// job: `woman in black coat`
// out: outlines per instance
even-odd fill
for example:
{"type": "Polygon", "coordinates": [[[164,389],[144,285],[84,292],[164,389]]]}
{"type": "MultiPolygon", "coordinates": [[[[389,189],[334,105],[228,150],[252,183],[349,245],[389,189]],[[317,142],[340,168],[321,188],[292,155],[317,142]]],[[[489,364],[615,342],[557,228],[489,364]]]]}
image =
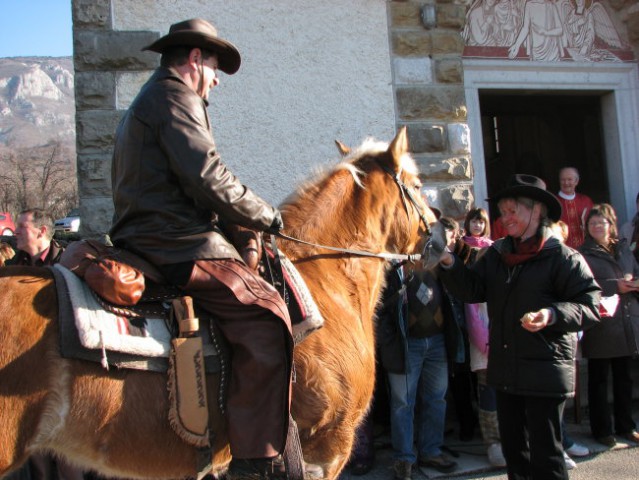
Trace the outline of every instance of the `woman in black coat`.
{"type": "Polygon", "coordinates": [[[630,372],[632,360],[639,354],[639,278],[639,267],[625,239],[617,240],[616,214],[610,205],[602,204],[593,206],[586,220],[586,239],[580,249],[602,289],[604,298],[601,323],[584,334],[582,341],[582,354],[588,361],[588,394],[591,431],[598,443],[611,447],[616,444],[615,433],[633,443],[639,443],[639,434],[632,416],[632,396],[633,384],[630,372]],[[614,427],[608,399],[608,372],[612,372],[614,427]]]}
{"type": "Polygon", "coordinates": [[[549,222],[559,220],[562,208],[555,196],[546,190],[544,182],[537,177],[519,174],[512,177],[509,186],[490,199],[497,203],[508,236],[495,242],[477,262],[469,268],[449,253],[444,254],[440,262],[440,275],[446,286],[457,298],[468,303],[486,302],[490,320],[487,383],[496,389],[498,422],[509,479],[568,480],[561,440],[561,414],[566,399],[574,395],[575,381],[574,361],[577,341],[572,333],[597,323],[600,290],[582,256],[559,241],[548,228],[549,222]]]}

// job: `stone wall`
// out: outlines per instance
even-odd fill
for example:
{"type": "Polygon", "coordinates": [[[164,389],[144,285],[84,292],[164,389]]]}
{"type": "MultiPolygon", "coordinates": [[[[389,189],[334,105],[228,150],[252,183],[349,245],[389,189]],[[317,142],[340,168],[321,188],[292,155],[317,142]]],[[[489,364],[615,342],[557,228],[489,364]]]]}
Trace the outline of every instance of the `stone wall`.
{"type": "Polygon", "coordinates": [[[460,218],[473,205],[472,182],[472,170],[463,81],[462,51],[464,45],[460,33],[463,27],[468,2],[432,1],[389,1],[390,35],[398,125],[408,125],[409,143],[420,168],[432,203],[448,215],[460,218]]]}
{"type": "Polygon", "coordinates": [[[119,119],[159,61],[160,55],[139,50],[168,31],[170,24],[192,17],[208,18],[216,25],[221,36],[236,44],[242,55],[242,66],[235,76],[221,75],[221,82],[210,95],[209,109],[217,146],[224,161],[240,180],[273,204],[278,204],[307,178],[324,165],[338,162],[340,157],[333,140],[338,139],[353,147],[369,136],[390,141],[395,131],[394,101],[388,37],[386,0],[353,0],[345,10],[343,0],[298,0],[292,4],[287,0],[252,0],[246,3],[223,0],[105,0],[99,1],[73,0],[76,75],[78,152],[81,204],[84,235],[96,235],[105,232],[111,221],[110,164],[114,130],[119,119]]]}
{"type": "MultiPolygon", "coordinates": [[[[464,45],[460,32],[464,29],[466,14],[474,0],[391,0],[389,4],[389,16],[396,108],[399,125],[408,125],[410,144],[424,177],[423,181],[430,192],[431,201],[446,214],[458,218],[463,218],[466,212],[474,205],[473,182],[473,165],[471,160],[464,89],[462,53],[464,45]]],[[[628,32],[628,40],[639,59],[639,4],[634,0],[608,0],[617,25],[628,32]]]]}
{"type": "MultiPolygon", "coordinates": [[[[474,203],[473,176],[463,79],[462,44],[461,32],[472,0],[356,0],[346,13],[339,11],[340,0],[325,1],[307,16],[279,2],[255,1],[244,15],[238,15],[237,8],[220,0],[203,4],[195,0],[175,2],[143,0],[73,0],[75,82],[79,192],[85,234],[96,235],[106,232],[111,219],[110,161],[114,131],[120,116],[157,62],[157,55],[139,50],[167,30],[171,21],[212,11],[242,44],[243,52],[249,50],[241,71],[249,70],[245,77],[233,78],[239,94],[231,90],[215,98],[216,114],[237,110],[247,115],[228,115],[215,130],[219,145],[227,146],[223,157],[247,184],[265,190],[261,193],[276,204],[309,167],[331,157],[332,141],[335,137],[352,145],[368,134],[387,140],[396,126],[408,125],[410,146],[420,166],[430,199],[447,214],[460,219],[474,203]],[[251,102],[265,102],[252,111],[247,107],[235,108],[243,92],[261,92],[251,102]],[[305,44],[316,41],[303,32],[323,24],[313,35],[334,43],[306,49],[305,44]],[[296,178],[285,180],[267,175],[259,160],[296,178]],[[338,23],[346,15],[354,16],[345,25],[357,25],[352,32],[341,31],[338,23]],[[253,125],[241,124],[236,117],[251,118],[265,112],[253,125]],[[237,131],[248,131],[253,138],[248,141],[235,137],[237,131]],[[278,97],[278,85],[283,85],[289,97],[278,97]],[[271,22],[270,10],[279,8],[271,22]],[[248,159],[234,164],[235,158],[248,159]]],[[[639,59],[639,4],[634,0],[607,0],[617,24],[628,31],[628,39],[639,59]]],[[[311,8],[318,2],[306,1],[305,6],[311,8]]]]}
{"type": "Polygon", "coordinates": [[[84,236],[97,236],[106,232],[110,224],[113,210],[111,195],[111,183],[110,172],[114,133],[122,112],[116,109],[116,72],[156,68],[157,56],[130,46],[147,44],[158,38],[157,32],[113,32],[110,1],[72,0],[76,109],[76,135],[78,174],[78,188],[83,232],[84,236]]]}

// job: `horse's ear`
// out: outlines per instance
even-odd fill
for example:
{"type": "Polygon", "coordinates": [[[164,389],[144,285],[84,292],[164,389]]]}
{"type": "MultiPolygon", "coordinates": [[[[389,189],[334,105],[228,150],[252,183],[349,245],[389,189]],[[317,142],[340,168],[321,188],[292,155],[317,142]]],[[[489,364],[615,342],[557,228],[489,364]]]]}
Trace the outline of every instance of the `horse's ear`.
{"type": "Polygon", "coordinates": [[[338,140],[335,140],[335,143],[341,155],[344,157],[350,154],[351,150],[350,148],[338,140]]]}
{"type": "Polygon", "coordinates": [[[390,144],[387,152],[390,156],[392,158],[394,169],[397,173],[400,170],[402,157],[408,152],[407,127],[403,126],[398,132],[395,137],[390,144]]]}

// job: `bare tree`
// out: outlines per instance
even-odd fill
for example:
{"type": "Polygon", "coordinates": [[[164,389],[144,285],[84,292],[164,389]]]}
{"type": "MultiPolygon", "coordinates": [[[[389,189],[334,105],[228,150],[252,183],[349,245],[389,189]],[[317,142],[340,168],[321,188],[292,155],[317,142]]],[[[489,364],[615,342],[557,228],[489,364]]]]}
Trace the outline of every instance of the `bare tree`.
{"type": "Polygon", "coordinates": [[[58,141],[53,141],[46,145],[25,149],[14,150],[4,154],[1,159],[3,164],[0,172],[0,187],[2,191],[0,202],[6,210],[16,213],[27,208],[37,207],[48,211],[53,218],[63,217],[71,208],[77,205],[77,181],[74,162],[70,150],[58,141]]]}

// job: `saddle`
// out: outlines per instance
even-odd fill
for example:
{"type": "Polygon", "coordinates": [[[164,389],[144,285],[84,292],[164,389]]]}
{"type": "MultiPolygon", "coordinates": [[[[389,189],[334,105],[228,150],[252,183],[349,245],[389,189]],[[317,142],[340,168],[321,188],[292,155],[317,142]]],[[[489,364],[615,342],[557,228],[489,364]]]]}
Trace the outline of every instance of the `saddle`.
{"type": "MultiPolygon", "coordinates": [[[[228,351],[221,335],[217,331],[214,321],[207,312],[195,312],[190,297],[185,297],[184,292],[168,284],[159,270],[151,264],[133,253],[91,240],[72,242],[64,252],[59,265],[53,268],[57,284],[66,284],[66,290],[58,287],[59,305],[68,305],[68,297],[73,297],[75,291],[84,288],[84,297],[91,297],[93,308],[71,306],[74,311],[98,311],[97,316],[111,315],[115,318],[104,322],[102,318],[94,321],[98,326],[94,335],[84,334],[88,338],[93,337],[92,343],[84,338],[79,328],[82,323],[75,315],[76,331],[63,333],[62,320],[75,317],[60,311],[62,356],[97,360],[98,351],[104,368],[114,363],[118,368],[145,368],[168,372],[168,381],[170,404],[169,420],[176,433],[186,442],[198,448],[198,472],[206,472],[210,459],[210,449],[213,443],[213,434],[208,424],[208,410],[204,372],[218,371],[229,364],[228,351]],[[156,357],[151,359],[131,360],[128,356],[138,356],[136,351],[122,351],[121,344],[144,343],[127,340],[123,342],[120,336],[110,335],[105,325],[111,324],[116,332],[137,333],[145,340],[159,338],[150,332],[158,329],[158,321],[166,328],[156,357]],[[69,353],[67,339],[75,339],[76,354],[69,353]],[[75,283],[83,283],[79,280],[84,278],[86,285],[71,287],[75,283]],[[84,346],[83,353],[77,354],[79,343],[84,346]],[[205,328],[200,328],[198,316],[205,328]]],[[[244,247],[238,249],[249,265],[274,285],[284,296],[293,320],[293,335],[296,344],[323,324],[323,319],[305,284],[290,261],[278,252],[264,248],[259,234],[237,230],[234,238],[243,237],[244,247]],[[272,268],[275,263],[281,268],[272,268]]],[[[289,432],[286,449],[298,450],[284,457],[288,466],[301,463],[301,452],[294,422],[291,417],[289,423],[294,432],[289,432]]],[[[220,385],[218,403],[221,413],[225,410],[226,385],[220,385]]],[[[222,372],[221,379],[229,378],[228,372],[222,372]]]]}

